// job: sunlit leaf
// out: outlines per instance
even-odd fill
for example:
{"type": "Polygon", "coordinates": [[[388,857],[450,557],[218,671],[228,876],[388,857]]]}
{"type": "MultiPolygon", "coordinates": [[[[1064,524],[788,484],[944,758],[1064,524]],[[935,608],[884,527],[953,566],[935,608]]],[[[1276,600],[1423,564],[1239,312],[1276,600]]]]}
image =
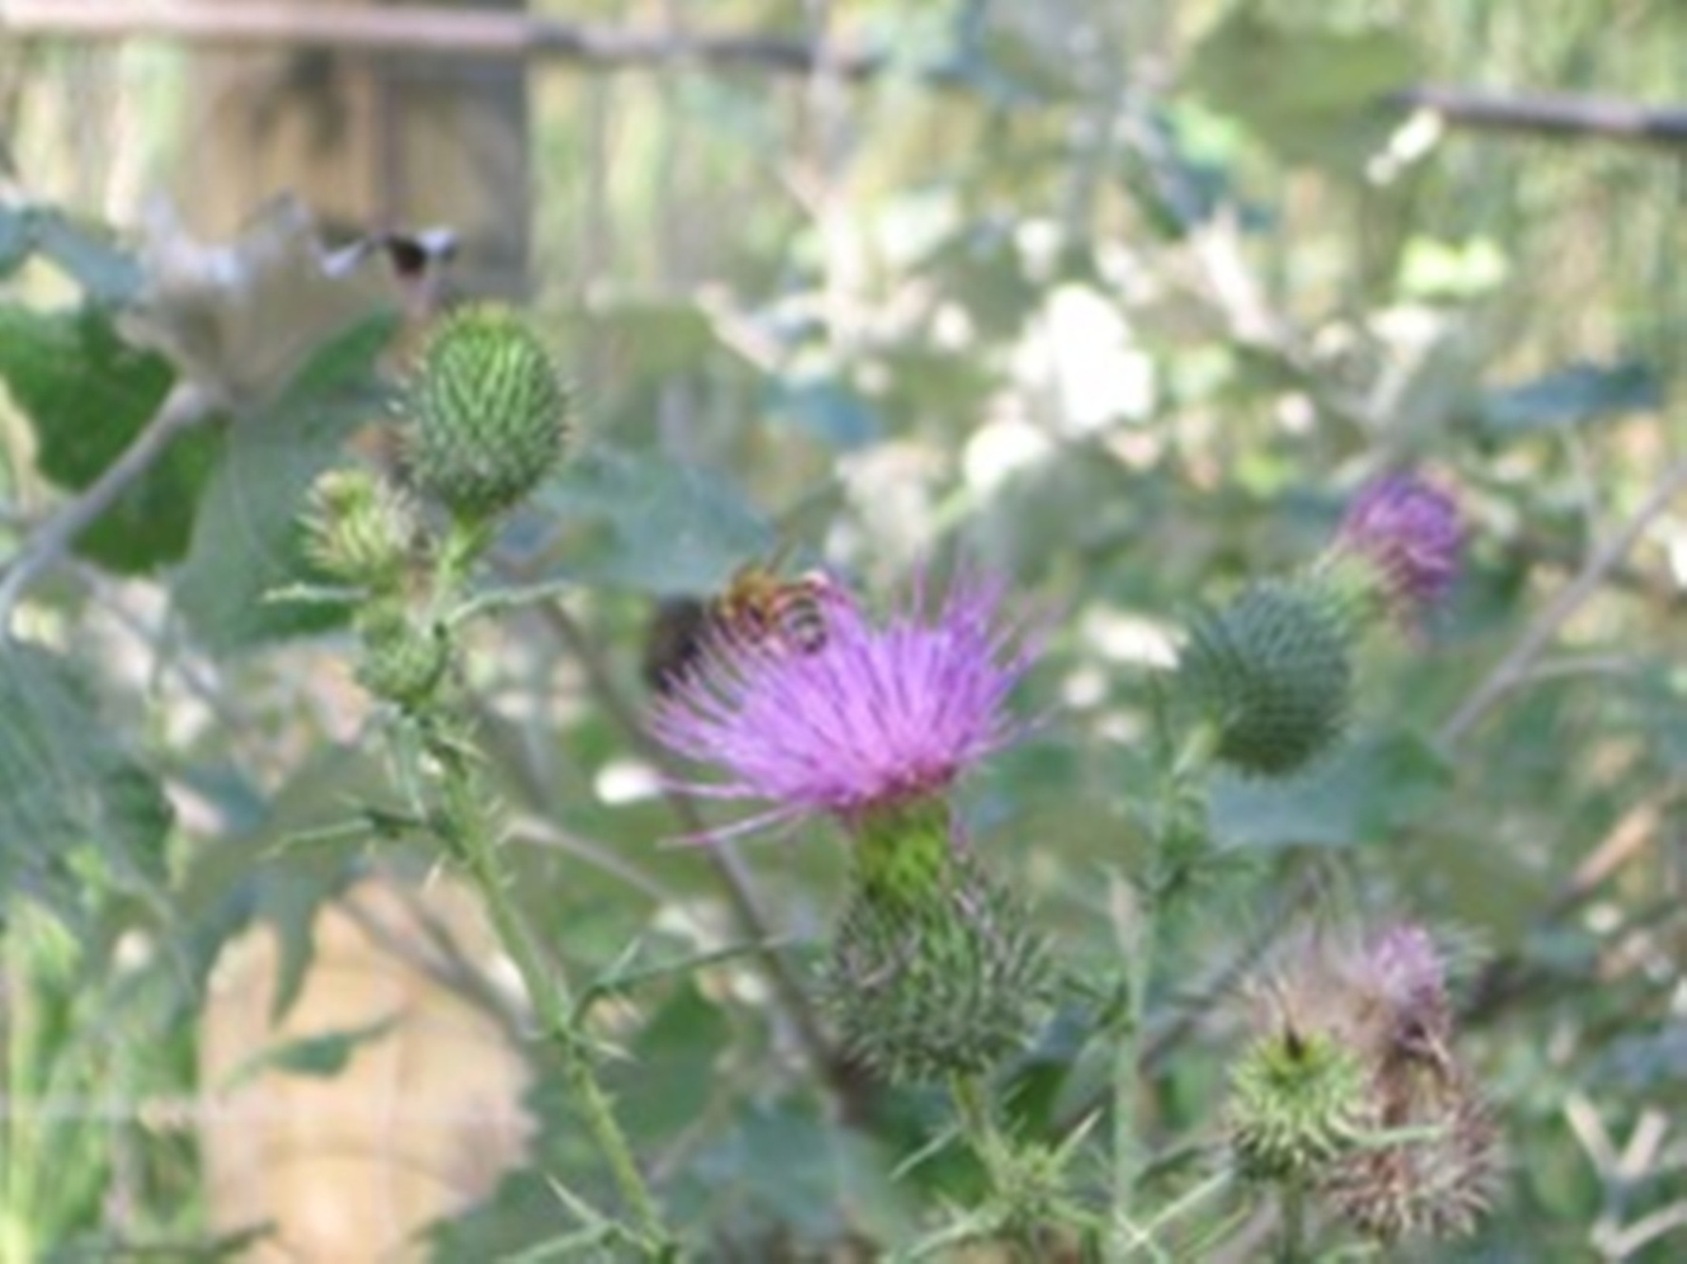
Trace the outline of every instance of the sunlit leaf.
{"type": "MultiPolygon", "coordinates": [[[[0,304],[0,374],[29,421],[37,442],[37,469],[57,485],[73,492],[87,487],[124,451],[157,411],[175,377],[163,358],[131,347],[118,338],[109,314],[93,306],[46,313],[0,304]]],[[[181,436],[76,542],[77,552],[104,566],[125,573],[141,572],[181,556],[186,547],[198,501],[220,443],[220,435],[208,426],[181,436]]]]}

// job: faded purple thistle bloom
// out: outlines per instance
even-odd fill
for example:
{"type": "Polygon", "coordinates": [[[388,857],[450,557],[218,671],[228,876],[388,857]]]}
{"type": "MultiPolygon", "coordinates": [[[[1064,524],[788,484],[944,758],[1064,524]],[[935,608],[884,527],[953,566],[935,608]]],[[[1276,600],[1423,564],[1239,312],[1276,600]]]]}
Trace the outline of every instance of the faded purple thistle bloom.
{"type": "Polygon", "coordinates": [[[1446,990],[1444,965],[1432,938],[1421,926],[1401,922],[1373,936],[1364,947],[1354,981],[1360,994],[1369,1000],[1365,1006],[1376,1029],[1370,1034],[1382,1062],[1404,1059],[1442,1065],[1448,1058],[1447,1046],[1452,1034],[1452,1017],[1446,990]]]}
{"type": "Polygon", "coordinates": [[[1376,568],[1394,605],[1417,614],[1445,599],[1457,576],[1462,555],[1463,529],[1457,504],[1447,492],[1413,474],[1395,473],[1373,479],[1360,489],[1345,512],[1336,540],[1336,549],[1360,557],[1376,568]]]}
{"type": "Polygon", "coordinates": [[[654,707],[651,731],[663,744],[686,757],[721,769],[723,780],[684,787],[709,797],[768,801],[769,810],[711,834],[717,838],[821,813],[852,823],[870,811],[940,794],[978,761],[1011,743],[1025,728],[1006,709],[1007,697],[1029,666],[1033,654],[1020,628],[999,616],[1005,586],[995,581],[972,578],[956,581],[939,601],[928,603],[922,581],[886,619],[875,623],[841,590],[825,605],[825,642],[810,652],[794,652],[775,643],[748,644],[723,638],[712,644],[702,664],[654,707]]]}

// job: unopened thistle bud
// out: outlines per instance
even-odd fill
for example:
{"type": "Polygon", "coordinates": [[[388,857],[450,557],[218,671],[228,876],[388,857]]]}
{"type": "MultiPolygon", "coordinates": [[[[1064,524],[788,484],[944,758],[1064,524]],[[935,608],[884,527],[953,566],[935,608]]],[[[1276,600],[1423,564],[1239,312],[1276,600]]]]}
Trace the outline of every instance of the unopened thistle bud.
{"type": "Polygon", "coordinates": [[[1354,1144],[1365,1122],[1367,1075],[1359,1056],[1324,1032],[1299,1033],[1287,1028],[1258,1039],[1233,1070],[1229,1114],[1230,1139],[1242,1174],[1263,1181],[1303,1180],[1316,1175],[1354,1144]]]}
{"type": "Polygon", "coordinates": [[[419,707],[434,694],[445,674],[450,658],[450,644],[442,628],[422,624],[400,607],[381,604],[364,611],[359,620],[365,652],[357,671],[357,679],[372,695],[405,708],[419,707]]]}
{"type": "Polygon", "coordinates": [[[307,528],[307,545],[312,560],[332,577],[379,595],[396,592],[404,582],[419,528],[413,509],[398,492],[367,469],[341,469],[325,472],[312,488],[307,528]]]}
{"type": "Polygon", "coordinates": [[[424,346],[408,400],[414,426],[410,461],[418,486],[445,504],[460,520],[475,523],[487,521],[528,495],[551,471],[563,455],[567,427],[568,395],[552,358],[531,328],[511,311],[493,305],[467,309],[446,319],[424,346]]]}
{"type": "Polygon", "coordinates": [[[1257,583],[1224,606],[1195,621],[1179,672],[1185,695],[1217,733],[1216,756],[1242,772],[1271,778],[1293,774],[1330,749],[1341,736],[1349,714],[1353,673],[1350,658],[1351,630],[1323,586],[1310,583],[1257,583]]]}
{"type": "Polygon", "coordinates": [[[1022,904],[962,849],[948,849],[935,871],[920,864],[897,869],[890,886],[861,874],[836,933],[824,994],[846,1049],[892,1082],[928,1082],[986,1071],[1022,1047],[1046,1011],[1050,975],[1045,945],[1030,927],[1022,904]]]}

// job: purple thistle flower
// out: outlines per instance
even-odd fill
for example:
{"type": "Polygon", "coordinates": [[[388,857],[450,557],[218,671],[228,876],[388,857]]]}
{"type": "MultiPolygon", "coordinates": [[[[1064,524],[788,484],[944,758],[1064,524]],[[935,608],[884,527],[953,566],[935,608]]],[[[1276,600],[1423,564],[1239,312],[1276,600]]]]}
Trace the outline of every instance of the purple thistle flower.
{"type": "Polygon", "coordinates": [[[940,794],[979,761],[1013,742],[1025,729],[1006,709],[1006,700],[1034,657],[1021,628],[999,617],[1004,585],[990,579],[957,580],[929,610],[924,581],[915,581],[908,598],[877,624],[841,589],[826,603],[826,640],[811,652],[794,652],[776,643],[720,639],[712,643],[701,666],[655,706],[651,726],[654,737],[679,754],[722,770],[721,781],[684,786],[693,793],[719,798],[769,801],[771,809],[710,835],[717,838],[822,813],[855,824],[867,813],[940,794]]]}
{"type": "Polygon", "coordinates": [[[1364,559],[1376,572],[1395,607],[1418,614],[1444,599],[1456,580],[1461,560],[1464,534],[1458,507],[1451,495],[1414,474],[1396,473],[1374,478],[1359,490],[1347,509],[1337,535],[1336,550],[1364,559]]]}

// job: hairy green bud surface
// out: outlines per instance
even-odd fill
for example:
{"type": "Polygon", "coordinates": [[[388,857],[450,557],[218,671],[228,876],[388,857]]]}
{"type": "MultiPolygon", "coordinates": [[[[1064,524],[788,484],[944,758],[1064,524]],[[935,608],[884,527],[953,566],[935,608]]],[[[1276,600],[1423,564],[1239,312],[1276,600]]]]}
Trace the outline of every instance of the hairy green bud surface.
{"type": "Polygon", "coordinates": [[[1315,1176],[1352,1145],[1365,1114],[1367,1075],[1359,1056],[1325,1035],[1284,1032],[1258,1040],[1233,1070],[1229,1119],[1232,1146],[1241,1172],[1250,1178],[1264,1181],[1297,1180],[1315,1176]]]}
{"type": "Polygon", "coordinates": [[[419,528],[412,506],[393,488],[368,470],[343,469],[326,471],[313,485],[307,527],[310,558],[329,575],[377,594],[395,593],[403,584],[419,528]]]}
{"type": "Polygon", "coordinates": [[[366,611],[360,621],[364,644],[364,657],[357,670],[357,679],[372,695],[407,708],[419,706],[432,696],[444,677],[450,656],[450,646],[442,628],[421,624],[402,610],[380,605],[366,611]]]}
{"type": "Polygon", "coordinates": [[[1334,603],[1314,584],[1265,583],[1252,586],[1227,605],[1195,621],[1179,673],[1186,695],[1218,732],[1217,756],[1243,773],[1269,777],[1289,776],[1329,750],[1341,736],[1349,714],[1353,677],[1350,655],[1351,630],[1334,603]]]}
{"type": "Polygon", "coordinates": [[[410,456],[416,484],[446,505],[461,520],[480,523],[499,514],[531,492],[551,471],[563,455],[567,431],[568,395],[552,358],[532,329],[514,313],[496,305],[466,309],[446,319],[425,346],[407,399],[414,426],[410,456]]]}
{"type": "Polygon", "coordinates": [[[835,936],[825,995],[846,1047],[872,1068],[895,1082],[923,1082],[985,1071],[1022,1046],[1046,1010],[1050,974],[1044,944],[1030,927],[1021,903],[986,874],[969,854],[955,849],[921,895],[860,879],[835,936]]]}

